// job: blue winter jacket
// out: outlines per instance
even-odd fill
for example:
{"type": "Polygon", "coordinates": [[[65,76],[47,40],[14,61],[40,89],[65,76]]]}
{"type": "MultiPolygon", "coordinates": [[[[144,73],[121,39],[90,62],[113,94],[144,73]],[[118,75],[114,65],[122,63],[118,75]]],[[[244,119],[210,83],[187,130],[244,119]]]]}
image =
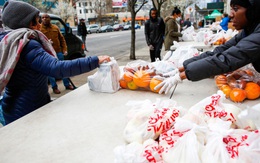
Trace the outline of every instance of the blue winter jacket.
{"type": "MultiPolygon", "coordinates": [[[[93,70],[99,66],[99,60],[96,56],[71,60],[67,60],[61,61],[52,56],[45,51],[42,46],[38,41],[34,40],[30,40],[21,53],[20,58],[11,77],[9,82],[5,88],[5,92],[3,96],[2,105],[3,113],[6,123],[7,124],[33,111],[50,102],[50,96],[48,92],[48,76],[59,78],[70,77],[93,70]]],[[[0,41],[3,37],[0,34],[0,41]]]]}
{"type": "Polygon", "coordinates": [[[227,31],[228,29],[229,17],[224,17],[221,22],[220,25],[221,26],[223,30],[227,31]]]}

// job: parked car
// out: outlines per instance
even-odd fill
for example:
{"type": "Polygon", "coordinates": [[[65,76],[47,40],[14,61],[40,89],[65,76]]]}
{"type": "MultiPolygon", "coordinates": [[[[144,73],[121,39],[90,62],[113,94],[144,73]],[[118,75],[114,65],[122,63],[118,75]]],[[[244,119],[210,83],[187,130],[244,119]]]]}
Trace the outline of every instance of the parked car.
{"type": "Polygon", "coordinates": [[[113,27],[114,31],[120,31],[124,30],[124,28],[122,24],[115,24],[113,27]]]}
{"type": "MultiPolygon", "coordinates": [[[[73,34],[72,29],[67,25],[66,24],[59,16],[51,14],[47,14],[49,15],[51,19],[51,23],[57,25],[60,29],[60,30],[64,37],[66,41],[68,53],[69,54],[64,57],[67,60],[75,59],[76,58],[85,57],[84,50],[85,46],[82,41],[79,37],[73,34]]],[[[40,17],[42,14],[44,13],[40,13],[40,17]]]]}
{"type": "Polygon", "coordinates": [[[141,26],[139,24],[135,24],[135,29],[141,29],[141,26]]]}
{"type": "Polygon", "coordinates": [[[110,25],[106,25],[101,27],[100,27],[99,31],[100,33],[103,32],[110,32],[114,31],[113,27],[110,25]]]}
{"type": "Polygon", "coordinates": [[[126,24],[125,26],[124,24],[124,30],[128,30],[131,29],[131,25],[130,24],[126,24]]]}
{"type": "Polygon", "coordinates": [[[99,33],[99,29],[100,29],[99,25],[96,24],[92,24],[87,27],[87,32],[88,34],[95,33],[99,33]]]}
{"type": "Polygon", "coordinates": [[[77,27],[71,27],[72,31],[73,34],[76,35],[77,35],[77,27]]]}

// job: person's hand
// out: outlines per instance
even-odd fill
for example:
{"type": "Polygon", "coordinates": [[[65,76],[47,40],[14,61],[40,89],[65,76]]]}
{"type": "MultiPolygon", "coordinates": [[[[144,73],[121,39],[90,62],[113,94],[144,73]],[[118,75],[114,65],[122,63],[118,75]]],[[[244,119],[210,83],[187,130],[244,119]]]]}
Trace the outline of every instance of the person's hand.
{"type": "Polygon", "coordinates": [[[52,45],[53,43],[53,42],[50,38],[49,41],[52,45]]]}
{"type": "Polygon", "coordinates": [[[160,89],[159,94],[162,94],[164,92],[166,95],[171,89],[171,88],[179,82],[183,82],[182,81],[180,77],[180,74],[178,73],[176,74],[175,75],[168,78],[164,78],[164,80],[153,89],[155,90],[160,89]]]}
{"type": "Polygon", "coordinates": [[[178,73],[179,73],[179,69],[177,68],[173,70],[166,73],[163,73],[162,76],[164,77],[168,77],[173,76],[178,73]]]}
{"type": "Polygon", "coordinates": [[[153,45],[149,45],[149,49],[152,50],[154,50],[154,46],[153,45]]]}
{"type": "Polygon", "coordinates": [[[65,56],[69,55],[68,54],[68,52],[66,51],[62,54],[65,56]]]}
{"type": "Polygon", "coordinates": [[[106,62],[109,62],[111,60],[109,56],[98,56],[99,62],[99,64],[106,62]]]}

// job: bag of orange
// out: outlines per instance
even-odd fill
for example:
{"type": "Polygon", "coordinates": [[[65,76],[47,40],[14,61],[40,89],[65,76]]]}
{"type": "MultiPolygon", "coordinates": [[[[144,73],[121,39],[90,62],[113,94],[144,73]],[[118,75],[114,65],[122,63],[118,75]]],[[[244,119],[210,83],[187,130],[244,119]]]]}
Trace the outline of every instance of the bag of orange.
{"type": "Polygon", "coordinates": [[[121,88],[125,89],[136,90],[146,90],[151,91],[157,93],[160,91],[158,90],[154,90],[154,87],[158,85],[161,81],[157,79],[154,78],[154,76],[162,76],[162,74],[168,72],[166,71],[171,71],[175,69],[174,65],[171,63],[172,64],[167,63],[170,61],[160,61],[151,63],[146,61],[140,60],[137,60],[130,62],[124,67],[122,76],[120,80],[120,84],[121,88]],[[171,64],[173,65],[171,68],[171,64]]]}
{"type": "Polygon", "coordinates": [[[255,71],[254,69],[247,67],[246,68],[242,68],[235,71],[229,73],[216,76],[215,75],[215,80],[216,84],[220,90],[222,90],[226,96],[226,98],[230,98],[232,101],[237,102],[242,102],[246,99],[253,100],[258,99],[260,96],[260,74],[255,71]]]}

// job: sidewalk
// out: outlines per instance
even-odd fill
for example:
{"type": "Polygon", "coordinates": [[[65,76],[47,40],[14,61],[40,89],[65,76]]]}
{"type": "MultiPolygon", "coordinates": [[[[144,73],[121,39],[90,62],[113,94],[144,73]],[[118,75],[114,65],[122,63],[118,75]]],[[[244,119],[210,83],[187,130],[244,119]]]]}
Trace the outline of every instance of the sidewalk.
{"type": "MultiPolygon", "coordinates": [[[[97,69],[90,72],[75,76],[70,78],[76,87],[79,87],[85,84],[86,84],[88,76],[94,74],[97,70],[97,69]]],[[[51,96],[52,99],[55,99],[64,95],[67,93],[71,92],[71,90],[66,90],[62,82],[62,80],[58,80],[57,83],[58,87],[61,92],[61,94],[54,94],[52,90],[51,86],[49,86],[49,92],[51,96]]],[[[150,61],[149,47],[145,47],[141,49],[136,51],[136,59],[144,60],[146,61],[150,61]]],[[[130,53],[119,58],[115,58],[120,66],[124,66],[125,65],[129,62],[134,61],[129,59],[130,57],[130,53]]],[[[166,52],[165,50],[164,52],[164,46],[162,49],[161,56],[164,56],[166,52]]]]}

